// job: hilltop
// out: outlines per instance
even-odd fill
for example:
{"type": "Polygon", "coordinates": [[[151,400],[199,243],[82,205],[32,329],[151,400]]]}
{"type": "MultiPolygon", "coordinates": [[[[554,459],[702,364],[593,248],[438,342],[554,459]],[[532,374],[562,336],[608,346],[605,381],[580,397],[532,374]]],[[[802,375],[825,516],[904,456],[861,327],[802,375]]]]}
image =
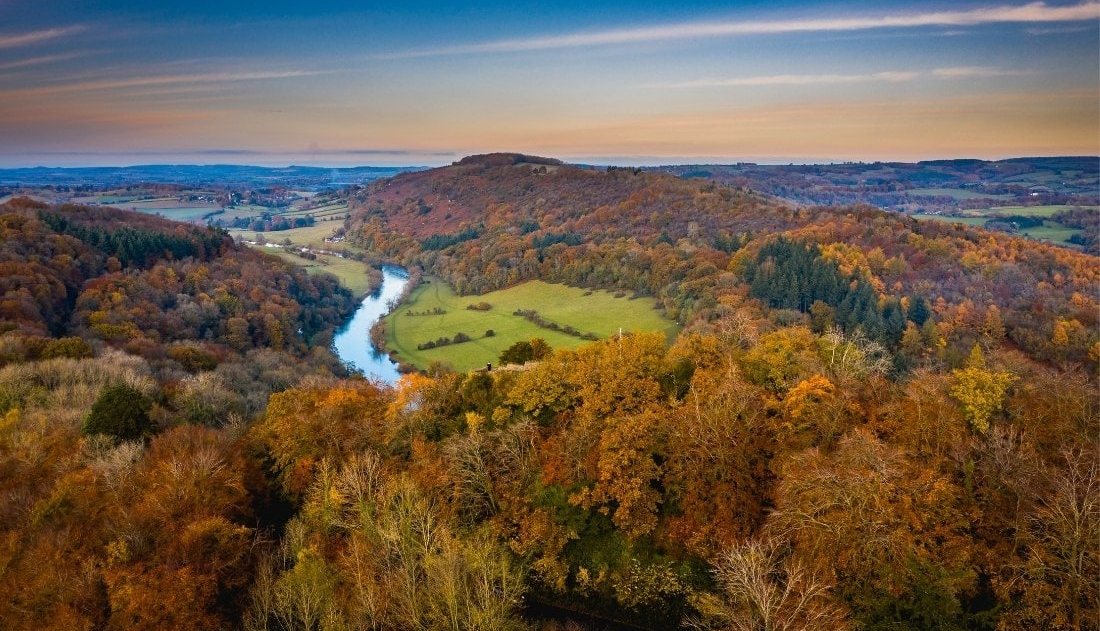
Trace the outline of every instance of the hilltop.
{"type": "Polygon", "coordinates": [[[1069,355],[1083,361],[1097,338],[1090,309],[1098,274],[1095,258],[1072,251],[959,224],[924,222],[864,205],[840,207],[797,206],[746,188],[634,169],[590,169],[510,154],[469,157],[451,166],[402,175],[370,185],[351,199],[348,239],[376,254],[446,279],[459,293],[476,294],[535,278],[587,287],[614,288],[656,297],[667,315],[684,323],[715,318],[722,293],[728,292],[769,243],[782,239],[812,243],[846,273],[857,273],[874,291],[880,313],[889,300],[926,300],[942,317],[983,320],[993,308],[1015,344],[1041,358],[1063,357],[1049,343],[1058,326],[1076,331],[1069,355]]]}

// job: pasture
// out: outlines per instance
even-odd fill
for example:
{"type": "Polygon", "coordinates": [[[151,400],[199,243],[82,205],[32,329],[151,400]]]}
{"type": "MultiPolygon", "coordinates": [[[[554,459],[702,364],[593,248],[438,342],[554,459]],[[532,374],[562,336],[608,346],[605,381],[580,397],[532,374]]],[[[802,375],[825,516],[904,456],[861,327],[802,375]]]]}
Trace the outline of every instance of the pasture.
{"type": "Polygon", "coordinates": [[[978,199],[1011,199],[1015,196],[1002,194],[1001,195],[989,194],[967,189],[945,188],[915,188],[907,191],[907,195],[919,197],[950,197],[957,200],[978,199]]]}
{"type": "Polygon", "coordinates": [[[1044,225],[1041,227],[1028,228],[1021,230],[1021,235],[1038,240],[1045,240],[1053,243],[1075,247],[1067,241],[1074,235],[1082,232],[1082,230],[1074,228],[1069,228],[1055,222],[1049,221],[1044,221],[1044,225]]]}
{"type": "MultiPolygon", "coordinates": [[[[1082,230],[1063,226],[1057,222],[1046,220],[1041,227],[1030,227],[1020,229],[1018,236],[1034,240],[1045,241],[1069,247],[1078,247],[1067,240],[1074,235],[1081,233],[1082,230]]],[[[1028,216],[1024,213],[1016,212],[1017,208],[1010,208],[1010,212],[1006,212],[1006,208],[1001,208],[999,213],[965,217],[923,214],[913,214],[912,217],[919,220],[929,220],[964,224],[976,227],[984,227],[986,222],[999,216],[1010,216],[1015,215],[1028,216]]],[[[1031,216],[1050,216],[1037,213],[1031,216]]],[[[1064,208],[1062,207],[1045,207],[1049,208],[1064,208]]],[[[1058,211],[1050,211],[1051,214],[1058,211]]]]}
{"type": "MultiPolygon", "coordinates": [[[[990,216],[1015,216],[1038,217],[1050,218],[1058,212],[1067,211],[1076,207],[1068,205],[1043,205],[1039,206],[1009,206],[993,207],[987,210],[973,211],[990,216]]],[[[1084,207],[1089,208],[1095,211],[1098,207],[1084,207]]]]}
{"type": "Polygon", "coordinates": [[[139,212],[158,215],[171,220],[183,222],[194,222],[202,219],[211,213],[217,212],[220,208],[216,206],[186,206],[162,207],[151,204],[140,205],[132,204],[118,204],[114,206],[126,210],[133,210],[139,212]]]}
{"type": "Polygon", "coordinates": [[[564,333],[540,327],[521,316],[512,314],[517,310],[534,310],[545,319],[563,326],[571,326],[581,332],[591,332],[603,340],[618,332],[620,327],[625,331],[661,331],[671,340],[679,330],[678,325],[657,313],[653,298],[615,297],[614,293],[601,290],[588,290],[540,281],[532,281],[479,296],[458,296],[441,280],[430,278],[413,291],[409,299],[385,318],[387,350],[397,351],[396,360],[423,368],[433,361],[443,362],[458,370],[468,370],[484,366],[488,362],[497,363],[501,352],[516,342],[538,337],[544,339],[555,349],[574,348],[591,342],[564,333]],[[459,332],[471,337],[472,341],[419,351],[417,345],[443,337],[453,338],[459,332]],[[468,310],[467,305],[487,302],[492,306],[489,311],[468,310]],[[491,337],[484,337],[489,328],[496,334],[491,337]],[[435,314],[436,309],[446,313],[435,314]]]}
{"type": "Polygon", "coordinates": [[[319,222],[313,226],[277,231],[259,232],[246,229],[230,229],[229,233],[235,237],[239,236],[248,240],[254,240],[257,234],[261,234],[270,243],[283,243],[288,238],[294,245],[324,247],[324,239],[331,236],[343,224],[336,222],[319,222]]]}
{"type": "Polygon", "coordinates": [[[914,218],[920,220],[929,220],[953,223],[961,223],[979,227],[983,226],[989,217],[964,217],[933,214],[917,214],[910,215],[914,218]]]}
{"type": "Polygon", "coordinates": [[[326,273],[335,276],[341,284],[349,289],[357,296],[363,296],[371,290],[367,264],[362,262],[323,254],[317,254],[317,260],[308,260],[285,251],[281,248],[257,248],[302,267],[310,274],[326,273]]]}

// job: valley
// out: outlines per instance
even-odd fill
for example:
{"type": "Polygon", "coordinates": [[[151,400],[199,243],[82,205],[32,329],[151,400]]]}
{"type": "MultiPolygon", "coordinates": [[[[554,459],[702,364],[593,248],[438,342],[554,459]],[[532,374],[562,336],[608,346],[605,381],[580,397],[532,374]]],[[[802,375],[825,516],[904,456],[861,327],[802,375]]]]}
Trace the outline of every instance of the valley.
{"type": "Polygon", "coordinates": [[[491,629],[558,631],[575,624],[664,630],[739,614],[740,591],[714,578],[740,572],[752,558],[770,567],[760,586],[811,574],[823,589],[793,584],[823,628],[988,628],[1086,616],[1100,609],[1087,590],[1100,563],[1083,538],[1100,516],[1081,508],[1082,529],[1067,528],[1063,510],[1096,503],[1097,370],[1100,365],[1096,256],[986,228],[992,219],[1039,231],[1056,216],[1087,233],[1096,206],[1006,204],[964,210],[961,224],[927,212],[916,218],[866,205],[808,206],[740,186],[637,169],[596,169],[522,154],[488,154],[359,186],[302,196],[281,210],[242,204],[232,211],[256,225],[228,230],[207,220],[171,221],[160,214],[197,208],[147,185],[149,198],[85,194],[86,205],[10,197],[0,208],[0,486],[11,498],[0,526],[9,542],[0,588],[10,596],[0,615],[6,629],[71,619],[91,628],[136,619],[147,627],[290,629],[306,596],[339,628],[369,618],[379,629],[444,628],[447,610],[491,629]],[[406,373],[370,349],[371,335],[380,336],[406,373]],[[368,332],[369,321],[388,310],[383,330],[368,332]],[[178,600],[147,600],[166,591],[185,594],[178,600]],[[454,585],[485,585],[456,598],[454,585]]]}
{"type": "Polygon", "coordinates": [[[60,2],[16,0],[0,4],[0,631],[1100,631],[1100,0],[597,2],[60,2]]]}

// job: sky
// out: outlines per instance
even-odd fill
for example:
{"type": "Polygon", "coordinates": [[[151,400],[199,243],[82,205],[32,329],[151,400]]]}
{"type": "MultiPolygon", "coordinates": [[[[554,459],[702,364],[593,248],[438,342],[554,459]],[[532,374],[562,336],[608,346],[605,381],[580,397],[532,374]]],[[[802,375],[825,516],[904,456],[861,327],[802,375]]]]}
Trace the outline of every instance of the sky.
{"type": "Polygon", "coordinates": [[[643,0],[573,3],[521,0],[490,2],[222,0],[80,0],[0,0],[0,166],[80,166],[167,163],[288,165],[440,165],[473,153],[516,151],[587,163],[646,164],[749,161],[771,163],[1100,155],[1100,0],[1031,2],[1006,0],[938,2],[773,0],[661,2],[643,0]]]}

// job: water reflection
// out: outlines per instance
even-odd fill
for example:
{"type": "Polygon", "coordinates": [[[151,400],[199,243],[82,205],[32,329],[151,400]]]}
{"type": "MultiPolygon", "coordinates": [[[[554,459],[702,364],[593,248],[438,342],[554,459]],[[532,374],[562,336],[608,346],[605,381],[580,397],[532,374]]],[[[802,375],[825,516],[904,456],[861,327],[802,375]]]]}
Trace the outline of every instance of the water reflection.
{"type": "Polygon", "coordinates": [[[388,302],[398,299],[409,279],[404,269],[394,266],[384,266],[382,270],[383,274],[383,282],[379,289],[364,299],[350,320],[336,333],[333,344],[337,355],[343,360],[363,372],[367,377],[378,379],[391,384],[395,383],[400,377],[397,365],[384,353],[373,347],[369,333],[371,326],[388,311],[388,302]]]}

